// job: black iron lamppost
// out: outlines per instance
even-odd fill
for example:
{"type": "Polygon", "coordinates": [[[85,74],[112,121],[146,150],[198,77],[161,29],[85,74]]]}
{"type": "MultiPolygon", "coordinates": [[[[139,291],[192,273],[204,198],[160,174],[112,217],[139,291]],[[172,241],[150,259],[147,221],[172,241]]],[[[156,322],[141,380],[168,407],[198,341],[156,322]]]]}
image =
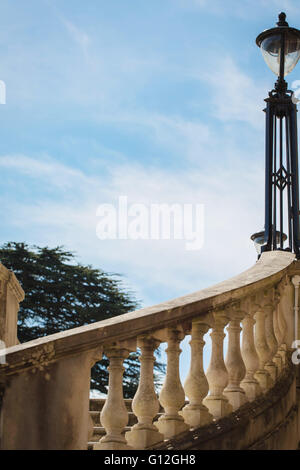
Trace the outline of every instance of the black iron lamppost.
{"type": "Polygon", "coordinates": [[[288,88],[284,77],[293,70],[300,57],[300,30],[288,26],[285,13],[280,13],[277,27],[267,30],[258,35],[256,41],[268,66],[278,77],[274,88],[266,99],[266,145],[265,149],[266,155],[265,182],[265,229],[264,234],[260,233],[255,234],[251,237],[257,244],[261,245],[261,252],[275,250],[284,250],[293,252],[300,258],[299,219],[298,157],[297,126],[297,110],[292,98],[292,93],[288,88]],[[288,245],[284,248],[285,239],[288,245]],[[287,229],[287,237],[283,232],[287,229]]]}

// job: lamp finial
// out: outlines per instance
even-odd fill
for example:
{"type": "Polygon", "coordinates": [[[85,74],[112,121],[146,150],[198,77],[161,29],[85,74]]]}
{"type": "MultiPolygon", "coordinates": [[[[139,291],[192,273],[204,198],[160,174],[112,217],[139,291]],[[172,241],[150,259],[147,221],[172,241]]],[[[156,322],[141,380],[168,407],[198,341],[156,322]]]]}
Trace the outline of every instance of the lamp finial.
{"type": "Polygon", "coordinates": [[[281,12],[278,16],[279,21],[277,22],[277,26],[281,27],[285,26],[287,27],[289,26],[287,22],[285,21],[286,19],[286,14],[283,12],[281,12]]]}

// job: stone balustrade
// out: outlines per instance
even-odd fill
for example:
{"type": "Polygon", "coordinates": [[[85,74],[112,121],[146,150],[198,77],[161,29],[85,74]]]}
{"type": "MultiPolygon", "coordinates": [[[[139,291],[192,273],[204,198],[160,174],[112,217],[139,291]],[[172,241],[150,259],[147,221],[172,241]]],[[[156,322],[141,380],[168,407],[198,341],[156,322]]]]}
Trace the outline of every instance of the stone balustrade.
{"type": "Polygon", "coordinates": [[[94,450],[123,450],[152,448],[167,440],[183,436],[192,430],[221,420],[256,400],[260,400],[272,390],[290,365],[289,356],[294,338],[294,295],[293,276],[300,274],[300,264],[292,254],[284,252],[264,253],[254,267],[237,277],[208,289],[162,304],[10,348],[6,352],[6,366],[0,369],[0,378],[3,385],[1,444],[1,449],[86,449],[89,429],[88,397],[91,366],[105,354],[109,361],[109,382],[107,398],[100,415],[100,421],[106,433],[94,446],[94,450]],[[138,347],[140,351],[141,370],[139,385],[131,407],[138,421],[125,433],[128,422],[128,411],[125,405],[122,390],[123,362],[138,347]],[[162,388],[159,392],[154,389],[153,371],[156,349],[166,342],[167,368],[162,388]],[[186,335],[190,335],[190,370],[183,385],[179,374],[180,344],[186,335]],[[206,373],[203,366],[204,351],[211,356],[206,373]],[[210,331],[211,350],[205,345],[204,336],[210,331]],[[225,333],[228,337],[227,354],[223,354],[225,333]],[[23,406],[26,401],[31,402],[30,409],[23,406]],[[155,420],[161,405],[163,413],[155,420]]]}

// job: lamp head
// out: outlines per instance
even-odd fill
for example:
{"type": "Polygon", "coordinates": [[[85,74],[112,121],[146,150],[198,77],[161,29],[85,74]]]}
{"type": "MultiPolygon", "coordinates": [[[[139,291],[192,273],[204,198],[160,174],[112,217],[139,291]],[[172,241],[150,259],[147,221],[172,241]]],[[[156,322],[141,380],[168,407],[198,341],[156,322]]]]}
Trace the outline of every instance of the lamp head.
{"type": "MultiPolygon", "coordinates": [[[[265,243],[265,230],[262,230],[262,231],[254,233],[250,238],[254,243],[255,248],[258,255],[260,256],[262,247],[265,243]]],[[[276,244],[279,244],[281,239],[281,232],[277,231],[276,232],[276,244]]],[[[282,236],[283,242],[287,240],[287,235],[284,233],[282,233],[282,236]]]]}
{"type": "Polygon", "coordinates": [[[300,32],[298,29],[290,27],[286,20],[286,14],[282,11],[279,15],[279,20],[276,27],[264,31],[257,36],[256,43],[261,50],[264,59],[270,69],[278,76],[282,73],[282,78],[292,71],[300,58],[300,32]],[[283,69],[281,72],[281,63],[282,62],[283,69]]]}

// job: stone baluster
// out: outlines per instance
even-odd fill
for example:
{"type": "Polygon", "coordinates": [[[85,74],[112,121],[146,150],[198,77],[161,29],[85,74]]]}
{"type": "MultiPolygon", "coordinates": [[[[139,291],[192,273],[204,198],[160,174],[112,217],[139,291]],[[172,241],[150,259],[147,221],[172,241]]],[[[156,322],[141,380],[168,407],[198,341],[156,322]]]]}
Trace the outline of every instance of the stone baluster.
{"type": "Polygon", "coordinates": [[[299,306],[299,296],[300,276],[298,275],[294,275],[291,279],[292,283],[294,287],[294,330],[293,343],[291,346],[294,351],[295,349],[299,350],[298,343],[299,345],[300,337],[300,330],[299,311],[300,313],[299,306]]]}
{"type": "Polygon", "coordinates": [[[228,348],[225,363],[228,374],[228,384],[224,391],[224,395],[228,398],[229,402],[232,406],[233,410],[235,410],[244,404],[247,400],[245,392],[241,387],[240,384],[246,373],[246,369],[241,355],[240,344],[240,333],[242,329],[240,323],[246,314],[241,309],[239,303],[231,306],[227,309],[230,320],[229,326],[227,327],[228,335],[228,348]]]}
{"type": "Polygon", "coordinates": [[[288,283],[288,279],[284,278],[278,286],[279,302],[277,308],[277,320],[275,324],[275,333],[278,345],[279,345],[278,352],[281,358],[281,364],[282,370],[285,366],[287,361],[287,346],[285,340],[287,329],[287,324],[285,320],[284,312],[283,311],[286,300],[286,293],[285,291],[288,283]]]}
{"type": "Polygon", "coordinates": [[[256,349],[259,359],[259,367],[255,374],[255,377],[258,381],[260,385],[263,392],[266,392],[272,385],[272,381],[271,377],[269,373],[265,368],[265,366],[268,361],[270,356],[270,351],[266,339],[266,319],[265,302],[267,298],[267,294],[264,290],[262,293],[257,294],[258,304],[258,309],[255,314],[256,325],[255,330],[255,345],[256,349]]]}
{"type": "Polygon", "coordinates": [[[228,373],[225,366],[223,354],[224,328],[230,319],[228,317],[223,310],[213,312],[214,322],[213,330],[211,334],[212,342],[211,360],[206,375],[209,385],[209,395],[204,399],[204,404],[215,419],[221,418],[232,411],[232,407],[223,392],[228,383],[228,373]]]}
{"type": "Polygon", "coordinates": [[[275,289],[274,300],[274,332],[277,344],[277,350],[275,355],[273,359],[277,367],[278,374],[282,371],[283,367],[283,363],[282,356],[280,352],[280,346],[282,342],[282,337],[280,332],[279,323],[279,311],[280,293],[278,288],[275,289]]]}
{"type": "Polygon", "coordinates": [[[108,395],[104,406],[101,412],[100,417],[101,424],[105,429],[106,435],[100,439],[100,441],[94,445],[94,450],[132,450],[132,447],[129,446],[126,441],[123,433],[124,429],[128,422],[128,412],[125,405],[123,395],[123,374],[124,372],[123,361],[128,357],[129,353],[136,348],[128,342],[124,343],[115,345],[104,350],[105,353],[109,360],[109,374],[108,395]]]}
{"type": "Polygon", "coordinates": [[[276,314],[275,289],[271,289],[269,293],[269,299],[270,303],[265,306],[266,317],[265,322],[266,322],[265,326],[266,330],[266,339],[270,352],[269,358],[265,366],[265,368],[269,373],[274,384],[278,376],[278,370],[274,359],[278,349],[278,344],[275,336],[274,329],[274,310],[276,314]]]}
{"type": "Polygon", "coordinates": [[[255,295],[243,301],[243,309],[248,312],[242,322],[243,331],[242,340],[242,356],[246,369],[246,374],[241,383],[241,387],[245,390],[246,395],[249,401],[252,401],[263,392],[258,382],[255,377],[255,374],[259,367],[259,360],[254,341],[254,327],[255,323],[254,314],[259,308],[255,301],[255,295]]]}
{"type": "Polygon", "coordinates": [[[286,347],[286,350],[290,352],[293,348],[292,345],[295,339],[295,288],[292,282],[290,277],[286,275],[285,278],[285,282],[283,294],[280,300],[280,306],[282,315],[284,319],[286,328],[284,336],[283,341],[286,347]]]}
{"type": "Polygon", "coordinates": [[[155,392],[153,368],[155,360],[154,353],[160,342],[150,336],[142,336],[138,338],[137,344],[141,351],[141,355],[139,359],[141,363],[139,386],[132,402],[132,409],[139,422],[133,426],[131,431],[127,432],[125,436],[128,444],[135,449],[142,450],[161,441],[163,441],[164,437],[153,424],[153,420],[159,411],[159,402],[155,392]]]}
{"type": "Polygon", "coordinates": [[[205,342],[203,339],[204,334],[210,329],[211,321],[207,315],[199,320],[192,321],[191,341],[189,342],[191,349],[191,361],[189,373],[186,379],[184,386],[185,393],[189,399],[189,403],[183,408],[182,412],[185,422],[189,424],[192,427],[202,426],[212,421],[212,416],[209,412],[206,406],[202,403],[209,390],[208,383],[203,368],[203,349],[205,342]]]}
{"type": "Polygon", "coordinates": [[[174,328],[169,328],[167,333],[168,345],[166,350],[167,356],[167,368],[165,380],[159,396],[159,400],[165,412],[154,424],[164,436],[166,440],[176,435],[189,429],[189,426],[184,421],[183,417],[178,414],[185,402],[185,394],[180,380],[179,371],[179,356],[181,352],[179,345],[184,336],[182,332],[174,328]]]}

